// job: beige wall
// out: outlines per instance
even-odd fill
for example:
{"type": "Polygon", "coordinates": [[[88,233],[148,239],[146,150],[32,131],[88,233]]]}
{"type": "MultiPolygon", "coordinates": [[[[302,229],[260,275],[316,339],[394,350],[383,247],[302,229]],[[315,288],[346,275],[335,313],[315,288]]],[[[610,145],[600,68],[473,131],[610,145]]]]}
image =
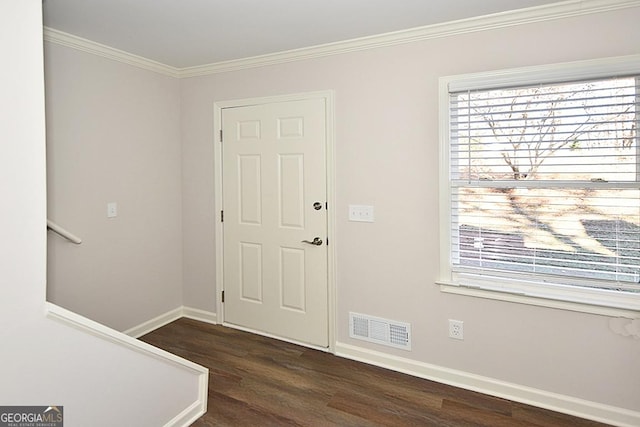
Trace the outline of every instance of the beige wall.
{"type": "Polygon", "coordinates": [[[54,235],[49,239],[48,300],[119,330],[126,330],[182,305],[182,260],[180,111],[179,82],[173,78],[50,43],[45,43],[48,192],[48,217],[82,238],[84,242],[77,247],[54,235]],[[117,218],[107,218],[107,202],[117,202],[118,214],[117,218]]]}
{"type": "Polygon", "coordinates": [[[184,256],[184,305],[215,312],[214,284],[215,280],[214,256],[215,218],[213,168],[213,101],[331,89],[335,90],[336,107],[337,267],[337,341],[527,386],[640,411],[640,347],[637,340],[611,333],[606,317],[509,303],[442,294],[434,283],[438,275],[438,77],[446,75],[640,53],[640,8],[616,12],[519,26],[278,65],[182,80],[183,208],[184,256]],[[412,323],[413,349],[410,353],[352,340],[348,337],[348,312],[353,311],[412,323]],[[347,204],[374,204],[376,222],[372,224],[347,222],[347,204]],[[465,321],[465,341],[457,341],[446,338],[449,317],[465,321]]]}
{"type": "Polygon", "coordinates": [[[0,68],[0,181],[3,208],[0,214],[3,227],[0,249],[0,399],[1,405],[60,405],[64,407],[65,427],[129,425],[154,427],[166,424],[198,399],[199,381],[197,374],[159,357],[152,357],[92,334],[86,333],[45,316],[46,258],[46,206],[45,129],[42,50],[41,0],[3,0],[0,4],[0,47],[6,66],[0,68]]]}
{"type": "Polygon", "coordinates": [[[181,305],[215,313],[215,218],[220,206],[215,206],[213,104],[217,101],[330,89],[335,91],[336,124],[337,312],[337,338],[339,342],[538,389],[640,411],[640,347],[637,340],[610,332],[607,317],[440,293],[434,282],[438,276],[438,77],[447,75],[640,53],[640,8],[532,24],[258,68],[176,80],[55,45],[47,45],[49,215],[85,239],[81,248],[56,240],[51,248],[49,299],[122,330],[181,305]],[[412,324],[413,351],[406,352],[348,339],[348,311],[405,321],[412,324]],[[375,224],[347,222],[347,204],[374,204],[375,224]],[[465,341],[446,338],[449,317],[465,321],[465,341]],[[121,214],[116,220],[106,220],[106,202],[118,201],[121,214]]]}

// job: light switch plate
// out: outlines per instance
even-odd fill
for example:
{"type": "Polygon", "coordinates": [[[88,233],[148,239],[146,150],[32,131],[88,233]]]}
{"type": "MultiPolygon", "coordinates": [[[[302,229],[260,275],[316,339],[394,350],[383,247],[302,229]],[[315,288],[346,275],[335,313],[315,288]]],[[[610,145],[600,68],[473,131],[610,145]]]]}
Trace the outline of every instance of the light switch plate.
{"type": "Polygon", "coordinates": [[[367,205],[349,205],[349,221],[366,222],[374,222],[374,207],[367,205]]]}
{"type": "Polygon", "coordinates": [[[107,205],[107,217],[109,218],[113,218],[117,217],[117,203],[115,202],[109,202],[107,205]]]}

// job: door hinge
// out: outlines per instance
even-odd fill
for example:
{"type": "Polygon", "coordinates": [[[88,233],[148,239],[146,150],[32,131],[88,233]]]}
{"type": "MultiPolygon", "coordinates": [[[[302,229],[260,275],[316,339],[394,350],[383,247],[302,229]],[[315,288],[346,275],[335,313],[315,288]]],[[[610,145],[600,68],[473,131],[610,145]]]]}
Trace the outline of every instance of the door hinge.
{"type": "Polygon", "coordinates": [[[225,291],[223,290],[221,294],[222,298],[222,301],[220,302],[224,303],[225,301],[225,291]]]}
{"type": "Polygon", "coordinates": [[[223,140],[223,131],[221,128],[219,132],[220,136],[220,142],[224,141],[223,140]]]}
{"type": "Polygon", "coordinates": [[[221,210],[221,215],[220,213],[221,217],[221,222],[224,222],[224,212],[225,211],[221,210]]]}

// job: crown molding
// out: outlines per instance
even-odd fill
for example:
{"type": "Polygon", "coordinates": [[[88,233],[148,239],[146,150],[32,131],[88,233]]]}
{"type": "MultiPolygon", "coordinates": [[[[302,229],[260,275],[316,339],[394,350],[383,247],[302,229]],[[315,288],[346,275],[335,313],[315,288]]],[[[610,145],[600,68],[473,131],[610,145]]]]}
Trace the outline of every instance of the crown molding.
{"type": "Polygon", "coordinates": [[[45,41],[57,44],[85,52],[127,64],[136,67],[172,77],[180,77],[180,69],[124,51],[83,38],[48,27],[44,27],[43,33],[45,41]]]}
{"type": "Polygon", "coordinates": [[[382,34],[277,53],[180,69],[179,74],[183,78],[227,72],[316,58],[390,46],[502,28],[539,22],[562,19],[635,7],[640,7],[640,0],[570,0],[553,4],[498,13],[382,34]]]}
{"type": "Polygon", "coordinates": [[[43,30],[45,41],[56,43],[173,77],[184,78],[208,75],[324,57],[421,41],[533,23],[563,19],[613,11],[640,6],[640,0],[568,0],[561,2],[547,5],[504,12],[410,29],[326,44],[240,59],[184,68],[176,68],[158,62],[47,27],[43,30]]]}

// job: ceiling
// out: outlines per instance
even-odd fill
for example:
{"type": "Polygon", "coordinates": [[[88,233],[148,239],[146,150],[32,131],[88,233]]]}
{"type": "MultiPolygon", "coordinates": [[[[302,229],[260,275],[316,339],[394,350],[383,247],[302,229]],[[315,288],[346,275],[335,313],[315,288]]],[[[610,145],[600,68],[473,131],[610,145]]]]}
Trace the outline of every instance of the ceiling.
{"type": "Polygon", "coordinates": [[[359,38],[518,9],[540,6],[559,2],[556,0],[43,0],[44,22],[45,26],[178,68],[184,68],[258,56],[359,38]]]}

